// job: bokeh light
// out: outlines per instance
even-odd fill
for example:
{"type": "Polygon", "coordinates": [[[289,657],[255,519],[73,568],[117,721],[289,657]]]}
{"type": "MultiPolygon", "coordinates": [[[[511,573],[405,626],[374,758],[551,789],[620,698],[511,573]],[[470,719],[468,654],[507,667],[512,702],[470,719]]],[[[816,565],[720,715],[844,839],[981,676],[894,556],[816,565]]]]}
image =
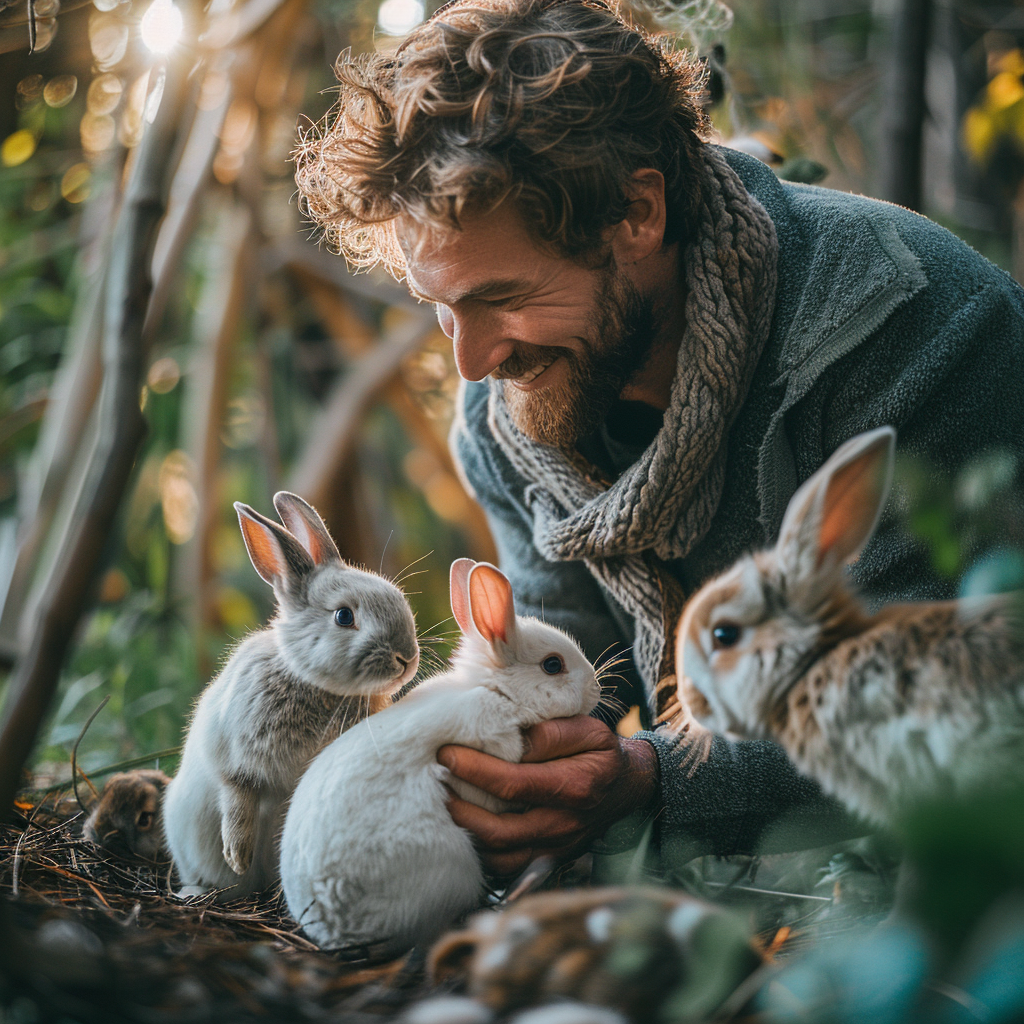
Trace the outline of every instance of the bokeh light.
{"type": "Polygon", "coordinates": [[[77,204],[88,198],[90,191],[91,172],[87,163],[77,163],[68,169],[63,176],[61,182],[61,195],[70,203],[77,204]]]}
{"type": "Polygon", "coordinates": [[[107,70],[121,61],[127,49],[129,38],[129,26],[114,14],[92,11],[89,20],[89,38],[91,51],[95,61],[101,70],[107,70]]]}
{"type": "Polygon", "coordinates": [[[7,167],[16,167],[26,162],[34,154],[38,140],[34,133],[26,129],[20,129],[7,137],[0,146],[0,162],[7,167]]]}
{"type": "Polygon", "coordinates": [[[158,54],[168,54],[180,39],[184,27],[182,11],[169,0],[153,0],[143,16],[140,25],[141,38],[146,47],[152,52],[158,54]]]}
{"type": "Polygon", "coordinates": [[[423,20],[425,11],[424,4],[419,0],[384,0],[378,11],[378,25],[384,33],[394,36],[404,36],[423,20]]]}
{"type": "Polygon", "coordinates": [[[158,484],[165,528],[169,539],[176,544],[184,544],[193,536],[197,523],[199,503],[193,483],[194,467],[189,457],[183,450],[177,449],[167,454],[160,466],[158,484]]]}
{"type": "Polygon", "coordinates": [[[43,92],[43,97],[47,105],[53,108],[60,108],[66,106],[76,95],[78,82],[77,77],[69,74],[56,76],[46,83],[43,92]]]}
{"type": "Polygon", "coordinates": [[[111,73],[105,73],[96,77],[90,84],[87,95],[87,109],[91,114],[99,116],[112,113],[120,101],[123,91],[123,84],[117,76],[111,73]]]}
{"type": "Polygon", "coordinates": [[[21,79],[16,88],[16,106],[19,110],[27,108],[38,101],[42,96],[44,85],[44,80],[42,74],[33,74],[21,79]]]}
{"type": "Polygon", "coordinates": [[[88,111],[82,118],[79,126],[80,136],[83,148],[87,154],[97,154],[109,148],[113,143],[116,133],[116,126],[114,120],[107,114],[95,114],[88,111]]]}
{"type": "Polygon", "coordinates": [[[159,394],[166,394],[173,390],[180,381],[181,373],[180,368],[176,360],[171,357],[162,357],[152,364],[147,375],[147,383],[152,392],[159,394]]]}

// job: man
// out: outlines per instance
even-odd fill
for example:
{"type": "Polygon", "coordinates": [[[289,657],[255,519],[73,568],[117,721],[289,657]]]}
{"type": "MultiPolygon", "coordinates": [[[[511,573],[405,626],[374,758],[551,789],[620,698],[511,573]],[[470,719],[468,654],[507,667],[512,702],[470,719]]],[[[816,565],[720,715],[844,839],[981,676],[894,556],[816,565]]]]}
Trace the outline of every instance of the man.
{"type": "MultiPolygon", "coordinates": [[[[339,60],[340,101],[330,124],[302,142],[296,176],[307,210],[351,263],[384,265],[437,310],[464,379],[452,441],[468,484],[486,511],[521,613],[540,615],[572,633],[594,659],[610,648],[632,649],[619,698],[643,706],[647,726],[672,710],[671,634],[686,595],[745,550],[773,541],[793,490],[847,437],[885,423],[900,430],[900,447],[950,470],[993,444],[1021,449],[1024,295],[1011,280],[945,231],[906,210],[834,192],[784,184],[754,159],[706,145],[697,65],[623,21],[601,0],[458,0],[415,31],[397,55],[339,60]]],[[[529,809],[499,816],[454,799],[452,817],[477,835],[490,869],[510,876],[541,852],[571,857],[613,829],[626,845],[650,822],[666,857],[784,848],[841,827],[841,813],[769,743],[716,739],[706,762],[692,772],[683,767],[684,746],[662,729],[622,740],[597,719],[568,719],[532,729],[523,765],[510,765],[466,748],[445,748],[438,756],[455,774],[529,809]]],[[[929,575],[925,558],[888,515],[857,567],[858,580],[871,598],[934,597],[950,590],[929,575]]]]}

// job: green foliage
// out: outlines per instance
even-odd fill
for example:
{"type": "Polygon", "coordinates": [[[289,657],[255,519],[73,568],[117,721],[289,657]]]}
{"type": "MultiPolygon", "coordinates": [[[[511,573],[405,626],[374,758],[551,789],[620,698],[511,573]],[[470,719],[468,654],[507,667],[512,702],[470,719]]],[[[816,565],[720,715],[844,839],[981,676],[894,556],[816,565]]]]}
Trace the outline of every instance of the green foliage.
{"type": "Polygon", "coordinates": [[[187,627],[178,614],[146,591],[137,591],[114,607],[101,608],[92,614],[68,670],[59,703],[53,715],[46,741],[40,751],[40,759],[62,763],[87,719],[105,695],[112,698],[91,727],[79,761],[86,772],[140,753],[173,747],[179,743],[181,723],[187,715],[198,673],[195,646],[187,627]]]}
{"type": "Polygon", "coordinates": [[[964,593],[1000,592],[1024,586],[1024,518],[1020,515],[1024,504],[1017,457],[1010,451],[990,450],[969,461],[954,477],[915,457],[901,457],[896,461],[896,490],[908,530],[926,545],[933,570],[941,577],[958,578],[971,569],[963,584],[964,593]]]}

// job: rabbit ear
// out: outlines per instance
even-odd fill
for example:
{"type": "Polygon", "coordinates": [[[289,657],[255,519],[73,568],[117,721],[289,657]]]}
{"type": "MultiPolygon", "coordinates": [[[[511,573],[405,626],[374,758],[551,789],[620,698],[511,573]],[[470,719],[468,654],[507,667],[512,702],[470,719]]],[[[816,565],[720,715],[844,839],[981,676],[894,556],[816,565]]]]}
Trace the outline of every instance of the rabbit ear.
{"type": "Polygon", "coordinates": [[[308,553],[317,566],[329,561],[342,562],[340,554],[323,521],[317,512],[299,496],[291,492],[281,491],[274,495],[274,505],[282,521],[287,529],[308,553]]]}
{"type": "Polygon", "coordinates": [[[234,507],[238,515],[241,529],[252,564],[261,577],[274,588],[281,587],[288,592],[295,592],[300,579],[314,570],[314,564],[309,554],[286,529],[242,503],[235,502],[234,507]]]}
{"type": "Polygon", "coordinates": [[[777,548],[783,568],[789,573],[806,574],[815,572],[827,562],[833,567],[856,559],[875,529],[891,485],[895,432],[891,427],[882,427],[855,437],[843,444],[812,477],[805,482],[792,498],[784,518],[777,548]]]}
{"type": "Polygon", "coordinates": [[[462,558],[453,562],[450,571],[450,593],[452,610],[457,623],[464,634],[472,631],[473,627],[470,609],[469,588],[469,575],[477,563],[473,560],[468,558],[462,558]]]}
{"type": "Polygon", "coordinates": [[[469,573],[469,602],[472,621],[477,633],[493,647],[498,640],[506,646],[513,646],[516,635],[516,620],[511,582],[496,568],[488,563],[478,563],[469,573]]]}

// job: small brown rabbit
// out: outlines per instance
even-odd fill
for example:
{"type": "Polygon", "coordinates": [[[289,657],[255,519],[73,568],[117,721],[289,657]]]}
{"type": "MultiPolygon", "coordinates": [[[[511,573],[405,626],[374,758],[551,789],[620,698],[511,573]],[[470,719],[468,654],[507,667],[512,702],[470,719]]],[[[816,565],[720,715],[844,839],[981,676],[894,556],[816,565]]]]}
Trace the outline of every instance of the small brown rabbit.
{"type": "Polygon", "coordinates": [[[895,432],[887,426],[855,437],[841,446],[790,500],[775,548],[747,556],[696,592],[684,609],[676,638],[679,700],[706,728],[777,739],[797,766],[859,814],[884,825],[909,800],[931,795],[961,794],[981,784],[1024,782],[1024,637],[1015,612],[1019,596],[1009,595],[887,606],[873,616],[861,605],[844,573],[844,564],[856,559],[874,531],[890,486],[895,432]]]}
{"type": "Polygon", "coordinates": [[[708,1013],[763,961],[742,923],[730,913],[687,894],[666,889],[611,887],[533,893],[500,912],[486,911],[472,916],[466,929],[442,937],[431,950],[428,965],[433,983],[447,985],[467,978],[468,993],[499,1014],[555,999],[570,999],[620,1010],[636,1021],[656,1020],[663,1002],[695,979],[707,1003],[702,1007],[708,1013]],[[709,956],[717,962],[719,988],[709,981],[709,956]]]}
{"type": "Polygon", "coordinates": [[[83,826],[83,833],[90,841],[115,853],[132,855],[153,861],[166,857],[162,825],[162,805],[165,787],[171,781],[163,772],[153,769],[140,769],[113,775],[107,780],[97,804],[90,813],[83,826]]]}

